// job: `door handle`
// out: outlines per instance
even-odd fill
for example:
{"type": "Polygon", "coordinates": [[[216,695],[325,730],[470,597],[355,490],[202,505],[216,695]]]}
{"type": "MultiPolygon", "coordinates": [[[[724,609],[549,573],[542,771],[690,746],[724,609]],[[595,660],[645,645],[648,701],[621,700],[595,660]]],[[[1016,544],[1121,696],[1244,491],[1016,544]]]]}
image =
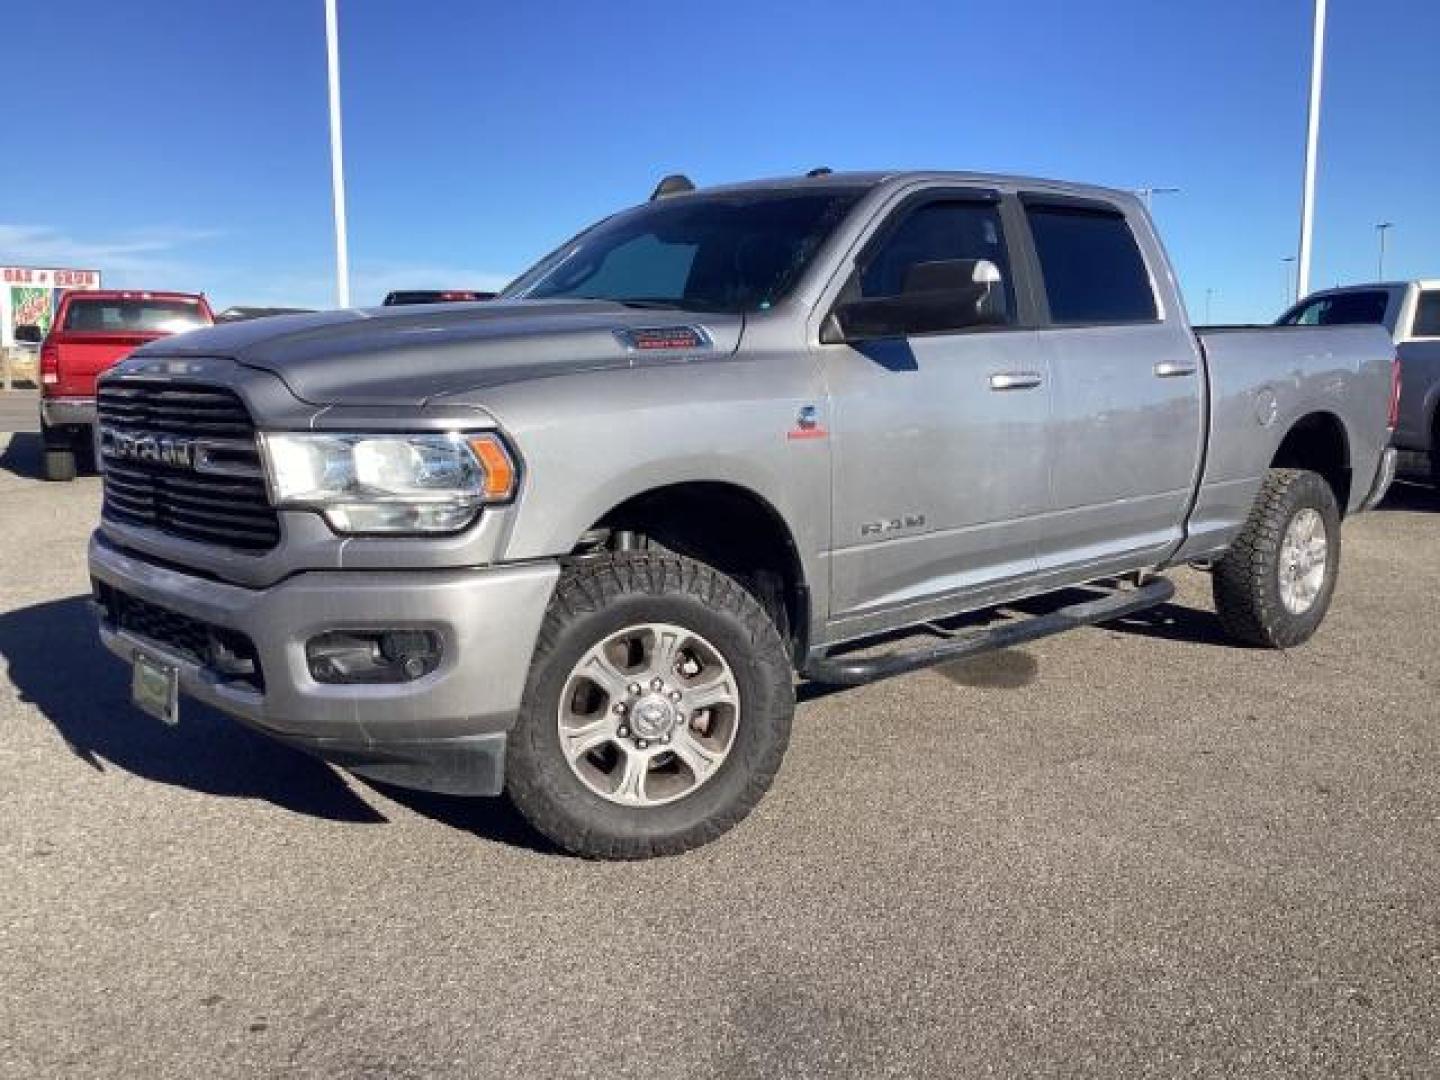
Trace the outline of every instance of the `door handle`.
{"type": "Polygon", "coordinates": [[[1034,388],[1040,386],[1043,380],[1041,374],[1030,372],[1009,372],[992,374],[989,378],[989,387],[995,391],[1003,391],[1034,388]]]}
{"type": "Polygon", "coordinates": [[[1156,377],[1163,378],[1182,377],[1192,375],[1197,371],[1196,365],[1184,363],[1167,361],[1154,364],[1153,372],[1156,377]]]}

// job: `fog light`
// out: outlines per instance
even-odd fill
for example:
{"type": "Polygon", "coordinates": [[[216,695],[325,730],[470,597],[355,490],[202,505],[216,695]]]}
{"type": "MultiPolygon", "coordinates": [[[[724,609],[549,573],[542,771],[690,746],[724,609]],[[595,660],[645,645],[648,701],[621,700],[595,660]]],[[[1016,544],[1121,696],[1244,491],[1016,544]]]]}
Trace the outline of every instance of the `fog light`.
{"type": "Polygon", "coordinates": [[[305,647],[310,675],[318,682],[332,684],[398,683],[418,679],[434,671],[439,665],[442,650],[439,634],[426,630],[399,629],[364,631],[331,631],[311,639],[305,647]]]}

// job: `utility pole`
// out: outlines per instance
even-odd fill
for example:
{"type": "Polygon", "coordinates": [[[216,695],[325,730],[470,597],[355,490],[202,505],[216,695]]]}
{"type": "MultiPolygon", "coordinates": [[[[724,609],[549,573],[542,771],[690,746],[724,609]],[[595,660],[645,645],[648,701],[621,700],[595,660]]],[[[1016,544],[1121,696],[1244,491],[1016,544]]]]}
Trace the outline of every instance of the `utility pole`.
{"type": "Polygon", "coordinates": [[[1309,294],[1314,206],[1314,192],[1317,161],[1323,71],[1326,0],[1315,0],[1307,136],[1302,195],[1301,218],[1296,292],[1298,297],[1309,294]]]}
{"type": "Polygon", "coordinates": [[[1170,194],[1179,193],[1181,189],[1177,187],[1142,187],[1134,189],[1134,193],[1140,196],[1144,202],[1147,212],[1150,213],[1153,209],[1153,196],[1159,194],[1170,194]]]}
{"type": "Polygon", "coordinates": [[[337,305],[343,309],[350,306],[346,212],[343,167],[343,152],[338,54],[338,31],[337,0],[325,0],[326,44],[327,56],[332,185],[336,256],[336,289],[337,305]]]}
{"type": "Polygon", "coordinates": [[[1384,267],[1386,250],[1386,235],[1388,230],[1394,227],[1394,222],[1385,222],[1377,223],[1375,227],[1378,233],[1379,247],[1377,281],[1385,281],[1384,267]]]}
{"type": "Polygon", "coordinates": [[[1292,273],[1291,264],[1297,263],[1297,256],[1292,255],[1281,258],[1285,273],[1286,306],[1296,303],[1300,297],[1298,278],[1292,273]],[[1292,282],[1294,287],[1292,292],[1292,282]]]}

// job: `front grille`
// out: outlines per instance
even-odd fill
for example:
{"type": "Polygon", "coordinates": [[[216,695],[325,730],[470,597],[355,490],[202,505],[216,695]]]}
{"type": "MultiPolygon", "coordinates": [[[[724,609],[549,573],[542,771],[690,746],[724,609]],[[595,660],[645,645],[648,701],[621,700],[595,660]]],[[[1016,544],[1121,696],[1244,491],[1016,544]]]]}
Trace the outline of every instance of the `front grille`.
{"type": "Polygon", "coordinates": [[[243,403],[233,392],[220,388],[171,384],[125,383],[101,386],[97,397],[99,425],[121,432],[211,441],[216,446],[215,461],[223,466],[224,473],[201,472],[162,461],[107,457],[103,461],[104,517],[122,524],[142,526],[185,539],[250,551],[266,551],[279,541],[279,517],[269,501],[256,444],[254,426],[243,403]]]}
{"type": "Polygon", "coordinates": [[[222,677],[246,683],[258,690],[263,690],[264,684],[257,653],[249,638],[235,631],[219,627],[146,601],[101,582],[95,582],[95,592],[106,619],[113,627],[170,650],[193,662],[209,668],[222,677]]]}

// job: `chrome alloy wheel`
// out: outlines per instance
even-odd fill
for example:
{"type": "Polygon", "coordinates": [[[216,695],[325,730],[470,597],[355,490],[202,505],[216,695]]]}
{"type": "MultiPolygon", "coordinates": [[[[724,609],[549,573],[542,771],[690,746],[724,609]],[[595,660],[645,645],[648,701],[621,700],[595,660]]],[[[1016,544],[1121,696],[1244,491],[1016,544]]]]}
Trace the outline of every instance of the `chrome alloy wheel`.
{"type": "Polygon", "coordinates": [[[561,748],[574,774],[596,795],[624,806],[649,807],[674,801],[697,790],[715,774],[733,746],[740,719],[740,699],[735,677],[727,661],[708,640],[682,627],[669,624],[643,624],[625,628],[590,648],[577,662],[565,682],[556,714],[561,748]]]}
{"type": "Polygon", "coordinates": [[[1318,510],[1307,508],[1297,513],[1288,525],[1281,544],[1278,572],[1280,597],[1286,609],[1293,615],[1302,615],[1313,607],[1324,586],[1327,572],[1328,542],[1324,520],[1318,510]]]}

